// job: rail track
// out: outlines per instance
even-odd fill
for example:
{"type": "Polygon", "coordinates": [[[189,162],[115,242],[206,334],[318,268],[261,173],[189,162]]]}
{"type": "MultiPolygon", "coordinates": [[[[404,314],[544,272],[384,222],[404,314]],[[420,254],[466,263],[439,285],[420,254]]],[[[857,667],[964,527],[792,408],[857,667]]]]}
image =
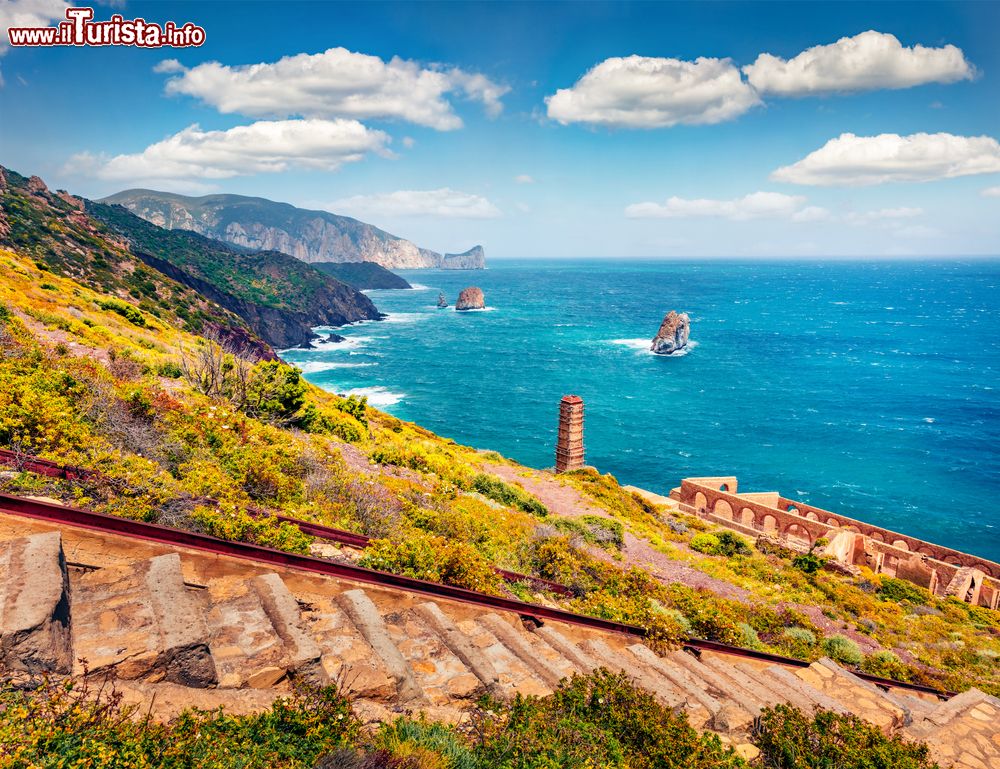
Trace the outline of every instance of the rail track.
{"type": "MultiPolygon", "coordinates": [[[[640,638],[646,638],[646,631],[640,627],[541,605],[327,560],[278,550],[244,542],[225,540],[194,532],[102,514],[97,512],[4,494],[0,494],[0,513],[205,552],[372,585],[461,602],[484,608],[516,613],[523,619],[541,625],[547,620],[640,638]]],[[[689,639],[683,645],[696,654],[706,651],[774,663],[793,668],[809,667],[809,662],[703,639],[689,639]]],[[[883,689],[903,689],[948,698],[954,693],[923,685],[887,679],[856,671],[857,676],[883,689]]],[[[68,470],[53,463],[35,460],[38,467],[46,467],[53,474],[68,470]]]]}

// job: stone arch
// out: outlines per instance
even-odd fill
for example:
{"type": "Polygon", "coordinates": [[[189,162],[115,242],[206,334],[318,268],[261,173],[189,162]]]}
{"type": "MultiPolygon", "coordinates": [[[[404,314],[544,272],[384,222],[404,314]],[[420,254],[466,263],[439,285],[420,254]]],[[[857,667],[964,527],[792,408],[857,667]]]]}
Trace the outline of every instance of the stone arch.
{"type": "Polygon", "coordinates": [[[853,532],[859,534],[861,533],[858,527],[854,525],[848,525],[843,527],[845,530],[853,532]]]}
{"type": "Polygon", "coordinates": [[[796,515],[801,515],[800,511],[795,505],[791,504],[786,504],[785,511],[791,514],[796,515]]]}
{"type": "Polygon", "coordinates": [[[726,492],[727,494],[730,490],[730,487],[728,483],[729,482],[723,482],[719,487],[719,491],[726,492]]]}
{"type": "Polygon", "coordinates": [[[745,506],[740,512],[740,522],[745,526],[752,527],[756,522],[756,515],[753,510],[745,506]]]}
{"type": "Polygon", "coordinates": [[[925,546],[918,548],[917,552],[922,555],[925,555],[930,557],[934,557],[934,551],[932,548],[925,546]]]}
{"type": "Polygon", "coordinates": [[[778,531],[777,519],[773,516],[769,514],[765,514],[761,522],[761,526],[764,531],[768,533],[774,533],[778,531]]]}
{"type": "Polygon", "coordinates": [[[803,544],[811,545],[813,540],[809,531],[802,526],[796,523],[792,523],[787,525],[783,532],[783,536],[789,539],[797,540],[803,544]]]}
{"type": "Polygon", "coordinates": [[[812,511],[807,511],[805,514],[805,518],[809,520],[815,521],[819,521],[817,514],[812,511]]]}
{"type": "Polygon", "coordinates": [[[838,527],[841,525],[839,519],[832,517],[827,517],[826,524],[831,526],[838,527]]]}
{"type": "Polygon", "coordinates": [[[734,517],[732,507],[728,501],[720,498],[715,501],[713,511],[715,515],[726,519],[732,521],[734,517]]]}
{"type": "Polygon", "coordinates": [[[694,500],[694,504],[696,511],[701,512],[707,511],[708,508],[707,497],[700,491],[696,493],[694,500]]]}
{"type": "Polygon", "coordinates": [[[901,539],[895,539],[892,543],[893,546],[903,550],[908,550],[910,549],[908,544],[905,540],[901,539]]]}
{"type": "Polygon", "coordinates": [[[875,531],[871,533],[871,538],[877,541],[881,542],[885,542],[884,536],[879,531],[875,531]]]}

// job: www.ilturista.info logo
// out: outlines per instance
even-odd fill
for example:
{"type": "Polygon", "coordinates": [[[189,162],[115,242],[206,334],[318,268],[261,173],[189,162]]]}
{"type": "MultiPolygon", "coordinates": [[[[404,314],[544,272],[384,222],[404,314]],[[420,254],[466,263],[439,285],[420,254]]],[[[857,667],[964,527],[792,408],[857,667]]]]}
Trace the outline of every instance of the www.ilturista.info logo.
{"type": "Polygon", "coordinates": [[[190,22],[180,25],[169,21],[162,23],[148,22],[141,18],[129,20],[118,14],[112,15],[109,21],[95,22],[93,8],[82,7],[78,8],[70,7],[65,10],[66,20],[53,27],[12,27],[7,30],[10,46],[30,47],[45,46],[132,46],[152,48],[200,46],[206,41],[205,29],[190,22]]]}

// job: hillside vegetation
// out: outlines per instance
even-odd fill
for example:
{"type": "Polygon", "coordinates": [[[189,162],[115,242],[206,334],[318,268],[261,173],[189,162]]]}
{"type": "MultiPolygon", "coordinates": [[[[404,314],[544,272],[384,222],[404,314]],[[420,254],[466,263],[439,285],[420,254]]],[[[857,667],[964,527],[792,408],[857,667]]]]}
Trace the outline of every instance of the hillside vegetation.
{"type": "Polygon", "coordinates": [[[104,512],[307,553],[313,540],[268,513],[317,521],[368,535],[374,539],[359,559],[363,565],[474,589],[555,603],[573,610],[646,627],[653,643],[668,646],[692,635],[813,660],[825,654],[869,672],[957,689],[973,685],[999,692],[1000,618],[996,612],[934,597],[916,587],[868,573],[859,578],[796,567],[795,554],[767,542],[758,544],[711,528],[697,519],[657,508],[622,489],[613,477],[586,471],[542,479],[590,499],[588,516],[571,516],[551,509],[527,489],[543,475],[453,442],[368,407],[363,400],[339,397],[306,384],[298,371],[279,362],[245,359],[214,342],[168,323],[141,304],[131,304],[50,272],[25,255],[3,250],[0,263],[0,446],[100,471],[101,475],[86,481],[53,481],[22,472],[4,475],[5,491],[46,495],[104,512]],[[686,570],[674,580],[657,581],[636,558],[629,543],[639,542],[686,570]],[[537,596],[529,585],[503,583],[493,566],[563,583],[573,594],[537,596]]]}

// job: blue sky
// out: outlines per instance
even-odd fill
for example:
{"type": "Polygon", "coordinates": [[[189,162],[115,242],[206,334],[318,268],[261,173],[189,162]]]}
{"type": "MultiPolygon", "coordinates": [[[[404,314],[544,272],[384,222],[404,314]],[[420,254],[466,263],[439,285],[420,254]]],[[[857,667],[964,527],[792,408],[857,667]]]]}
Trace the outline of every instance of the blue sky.
{"type": "MultiPolygon", "coordinates": [[[[1000,3],[469,3],[121,2],[96,6],[96,16],[198,23],[208,35],[202,48],[0,48],[0,163],[91,198],[136,185],[188,193],[235,192],[353,215],[436,250],[459,251],[481,242],[491,257],[648,257],[996,255],[1000,250],[1000,52],[996,42],[1000,3]]],[[[49,24],[63,13],[62,0],[0,0],[1,25],[49,24]]]]}

